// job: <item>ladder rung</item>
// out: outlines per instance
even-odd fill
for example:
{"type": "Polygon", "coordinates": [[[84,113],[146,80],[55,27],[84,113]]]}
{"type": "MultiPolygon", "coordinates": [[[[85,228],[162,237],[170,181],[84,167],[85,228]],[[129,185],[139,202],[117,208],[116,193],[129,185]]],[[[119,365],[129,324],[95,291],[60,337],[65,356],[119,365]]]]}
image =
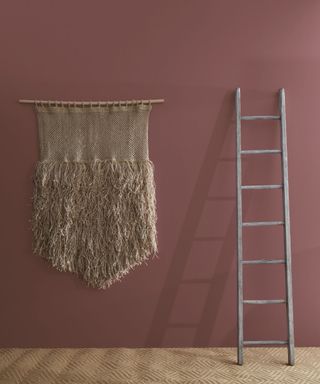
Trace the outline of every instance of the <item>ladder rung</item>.
{"type": "Polygon", "coordinates": [[[243,300],[243,303],[246,304],[256,304],[260,305],[265,304],[281,304],[286,303],[286,300],[282,299],[278,299],[276,300],[243,300]]]}
{"type": "Polygon", "coordinates": [[[285,264],[286,261],[283,259],[276,259],[266,260],[262,259],[260,260],[243,260],[242,263],[245,264],[285,264]]]}
{"type": "Polygon", "coordinates": [[[287,341],[271,340],[262,340],[258,341],[254,340],[250,340],[246,341],[243,341],[243,344],[246,345],[285,345],[289,343],[287,341]]]}
{"type": "Polygon", "coordinates": [[[255,116],[241,116],[241,120],[280,120],[280,116],[278,115],[259,115],[255,116]]]}
{"type": "Polygon", "coordinates": [[[275,149],[262,149],[260,150],[241,150],[241,154],[245,155],[246,154],[277,154],[281,153],[281,150],[275,149]]]}
{"type": "Polygon", "coordinates": [[[257,221],[255,222],[244,222],[243,221],[242,226],[267,226],[280,225],[284,225],[284,222],[282,221],[260,221],[262,222],[257,221]]]}
{"type": "Polygon", "coordinates": [[[283,185],[281,184],[276,184],[274,185],[243,185],[242,184],[241,189],[246,190],[254,190],[271,189],[279,189],[283,188],[283,185]]]}

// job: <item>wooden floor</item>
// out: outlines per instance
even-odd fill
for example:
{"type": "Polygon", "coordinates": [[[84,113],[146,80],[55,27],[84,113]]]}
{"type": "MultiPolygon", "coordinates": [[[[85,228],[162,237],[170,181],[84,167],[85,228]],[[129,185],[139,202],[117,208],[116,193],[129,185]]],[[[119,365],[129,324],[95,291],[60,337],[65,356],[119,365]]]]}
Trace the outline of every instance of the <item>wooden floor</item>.
{"type": "Polygon", "coordinates": [[[294,367],[288,366],[286,348],[246,348],[245,353],[245,365],[241,367],[236,364],[236,350],[232,348],[144,348],[138,349],[116,348],[103,349],[0,349],[0,384],[7,384],[25,383],[30,384],[92,384],[158,383],[165,384],[214,383],[225,384],[235,383],[258,384],[262,383],[293,384],[320,384],[320,348],[296,348],[297,361],[294,367]]]}

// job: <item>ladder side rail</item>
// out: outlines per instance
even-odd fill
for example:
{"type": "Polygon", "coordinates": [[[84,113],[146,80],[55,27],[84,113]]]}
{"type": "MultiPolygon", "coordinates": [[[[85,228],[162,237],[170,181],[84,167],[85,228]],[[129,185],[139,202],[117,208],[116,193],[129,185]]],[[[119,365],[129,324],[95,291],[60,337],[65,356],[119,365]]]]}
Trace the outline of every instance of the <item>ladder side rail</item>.
{"type": "Polygon", "coordinates": [[[237,88],[236,93],[236,141],[236,166],[237,198],[237,297],[238,301],[237,310],[237,323],[238,339],[237,360],[239,365],[243,364],[243,291],[243,269],[242,262],[243,256],[242,233],[242,193],[241,189],[242,177],[241,154],[241,113],[240,88],[237,88]]]}
{"type": "Polygon", "coordinates": [[[292,286],[292,275],[291,252],[290,216],[289,207],[289,195],[288,172],[287,138],[286,127],[285,91],[282,87],[279,92],[280,112],[281,119],[280,120],[281,128],[282,166],[283,188],[283,198],[284,220],[285,223],[284,228],[285,252],[286,266],[286,289],[287,311],[288,348],[288,363],[293,366],[295,362],[294,343],[294,332],[293,309],[292,286]]]}

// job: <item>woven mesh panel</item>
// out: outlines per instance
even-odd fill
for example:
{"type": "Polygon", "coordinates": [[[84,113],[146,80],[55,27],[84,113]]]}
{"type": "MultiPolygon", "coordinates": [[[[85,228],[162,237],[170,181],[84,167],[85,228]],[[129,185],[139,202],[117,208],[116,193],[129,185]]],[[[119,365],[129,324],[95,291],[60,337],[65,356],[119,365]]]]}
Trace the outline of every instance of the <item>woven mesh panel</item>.
{"type": "Polygon", "coordinates": [[[148,160],[148,120],[152,105],[146,105],[83,107],[67,106],[52,106],[36,105],[36,109],[38,121],[40,152],[40,161],[83,161],[115,159],[120,160],[148,160]]]}

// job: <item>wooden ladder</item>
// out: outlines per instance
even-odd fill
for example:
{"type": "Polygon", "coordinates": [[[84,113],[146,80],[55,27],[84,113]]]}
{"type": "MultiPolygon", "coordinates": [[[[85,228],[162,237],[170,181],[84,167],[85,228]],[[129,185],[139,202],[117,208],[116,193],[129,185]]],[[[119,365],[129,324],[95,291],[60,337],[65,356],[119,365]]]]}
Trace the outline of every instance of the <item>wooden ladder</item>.
{"type": "Polygon", "coordinates": [[[238,260],[237,267],[238,314],[238,343],[237,358],[239,366],[243,364],[243,350],[244,346],[266,345],[287,345],[288,351],[288,364],[293,366],[295,362],[294,345],[294,333],[293,310],[292,287],[291,248],[290,223],[289,200],[288,171],[287,143],[286,124],[285,97],[285,91],[282,87],[279,92],[279,115],[263,116],[241,116],[241,95],[240,88],[237,88],[235,97],[236,111],[236,156],[237,164],[236,168],[237,180],[237,256],[238,260]],[[287,326],[287,340],[244,340],[243,323],[243,310],[244,304],[264,305],[265,304],[286,304],[287,326]],[[245,300],[243,297],[243,265],[254,265],[255,264],[284,264],[285,268],[286,294],[285,299],[267,300],[245,300]],[[283,259],[257,260],[247,260],[243,259],[243,228],[261,226],[280,226],[284,227],[285,256],[283,259]],[[242,192],[246,190],[269,190],[273,189],[283,189],[283,221],[261,221],[243,222],[242,213],[242,192]],[[270,185],[242,185],[242,168],[241,161],[243,156],[261,154],[280,154],[282,167],[282,184],[270,185]],[[241,122],[244,120],[279,120],[281,128],[281,149],[242,149],[241,142],[241,122]]]}

